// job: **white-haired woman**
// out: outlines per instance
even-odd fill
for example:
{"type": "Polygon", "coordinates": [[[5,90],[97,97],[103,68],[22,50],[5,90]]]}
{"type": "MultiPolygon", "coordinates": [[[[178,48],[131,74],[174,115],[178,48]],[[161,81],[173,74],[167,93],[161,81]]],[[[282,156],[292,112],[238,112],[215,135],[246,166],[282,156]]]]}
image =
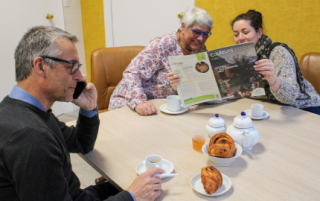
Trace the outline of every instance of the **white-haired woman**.
{"type": "Polygon", "coordinates": [[[157,109],[151,102],[147,102],[148,100],[156,98],[162,98],[173,94],[177,94],[177,91],[171,87],[167,75],[171,70],[168,58],[170,56],[187,55],[207,51],[204,44],[211,34],[211,30],[213,23],[211,16],[204,10],[196,7],[190,7],[185,12],[181,20],[181,26],[178,30],[160,37],[155,38],[134,58],[126,69],[123,74],[123,78],[117,86],[110,99],[109,110],[120,108],[126,106],[128,106],[135,110],[139,115],[146,115],[157,114],[157,109]]]}

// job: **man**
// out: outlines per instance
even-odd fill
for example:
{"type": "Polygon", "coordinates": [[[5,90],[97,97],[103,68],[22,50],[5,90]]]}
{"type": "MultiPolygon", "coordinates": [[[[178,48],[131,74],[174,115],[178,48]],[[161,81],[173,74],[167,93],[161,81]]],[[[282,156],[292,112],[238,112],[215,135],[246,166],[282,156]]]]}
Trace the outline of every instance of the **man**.
{"type": "Polygon", "coordinates": [[[107,182],[100,185],[91,186],[83,190],[79,188],[81,184],[71,168],[69,152],[79,152],[84,154],[92,151],[97,136],[99,121],[97,109],[97,92],[93,83],[88,83],[83,92],[78,99],[73,99],[73,95],[77,82],[86,81],[86,77],[81,74],[78,54],[74,44],[77,40],[75,36],[54,27],[39,26],[31,29],[23,36],[15,51],[16,76],[17,84],[9,95],[0,104],[0,201],[12,200],[53,201],[78,200],[113,200],[153,200],[160,195],[161,179],[153,175],[164,172],[158,168],[150,169],[134,181],[127,191],[117,192],[115,188],[107,182]],[[79,117],[76,126],[68,127],[57,119],[51,112],[51,108],[55,101],[72,102],[80,107],[79,117]]]}

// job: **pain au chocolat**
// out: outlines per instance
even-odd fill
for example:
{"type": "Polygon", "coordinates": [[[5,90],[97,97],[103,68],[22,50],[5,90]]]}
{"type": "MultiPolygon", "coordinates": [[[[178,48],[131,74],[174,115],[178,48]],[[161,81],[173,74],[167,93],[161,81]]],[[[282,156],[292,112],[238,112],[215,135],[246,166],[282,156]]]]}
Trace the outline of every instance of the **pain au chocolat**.
{"type": "Polygon", "coordinates": [[[219,133],[211,137],[209,144],[208,153],[211,157],[212,156],[223,158],[229,158],[234,156],[236,151],[234,141],[231,136],[226,133],[219,133]]]}
{"type": "Polygon", "coordinates": [[[206,166],[201,169],[201,179],[203,186],[205,190],[208,194],[212,194],[218,190],[222,185],[223,181],[221,173],[214,167],[212,166],[206,166]]]}

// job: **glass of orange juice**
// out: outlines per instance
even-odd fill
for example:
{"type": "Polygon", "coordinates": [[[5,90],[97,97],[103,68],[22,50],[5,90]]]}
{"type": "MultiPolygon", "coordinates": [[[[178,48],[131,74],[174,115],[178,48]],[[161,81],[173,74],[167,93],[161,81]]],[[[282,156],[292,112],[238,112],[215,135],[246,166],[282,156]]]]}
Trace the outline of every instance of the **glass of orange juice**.
{"type": "Polygon", "coordinates": [[[199,129],[195,130],[194,129],[191,133],[192,139],[193,149],[196,151],[201,151],[204,144],[205,143],[206,131],[199,129]]]}

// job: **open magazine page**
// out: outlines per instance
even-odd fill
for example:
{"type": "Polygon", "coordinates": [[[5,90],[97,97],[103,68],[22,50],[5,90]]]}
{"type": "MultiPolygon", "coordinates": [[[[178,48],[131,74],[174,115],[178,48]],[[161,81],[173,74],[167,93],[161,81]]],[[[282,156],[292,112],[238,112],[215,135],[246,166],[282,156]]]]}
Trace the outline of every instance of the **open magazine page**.
{"type": "Polygon", "coordinates": [[[198,54],[182,56],[173,56],[169,57],[169,60],[172,71],[175,74],[180,78],[180,82],[177,87],[177,90],[182,103],[183,107],[187,107],[193,105],[213,100],[221,100],[220,93],[216,82],[213,73],[207,53],[203,52],[198,54]]]}
{"type": "Polygon", "coordinates": [[[244,97],[253,96],[258,96],[265,95],[265,92],[262,80],[262,75],[253,68],[254,63],[257,59],[255,48],[253,42],[248,42],[250,43],[245,43],[222,48],[214,50],[207,52],[221,95],[223,99],[236,99],[244,97]]]}

